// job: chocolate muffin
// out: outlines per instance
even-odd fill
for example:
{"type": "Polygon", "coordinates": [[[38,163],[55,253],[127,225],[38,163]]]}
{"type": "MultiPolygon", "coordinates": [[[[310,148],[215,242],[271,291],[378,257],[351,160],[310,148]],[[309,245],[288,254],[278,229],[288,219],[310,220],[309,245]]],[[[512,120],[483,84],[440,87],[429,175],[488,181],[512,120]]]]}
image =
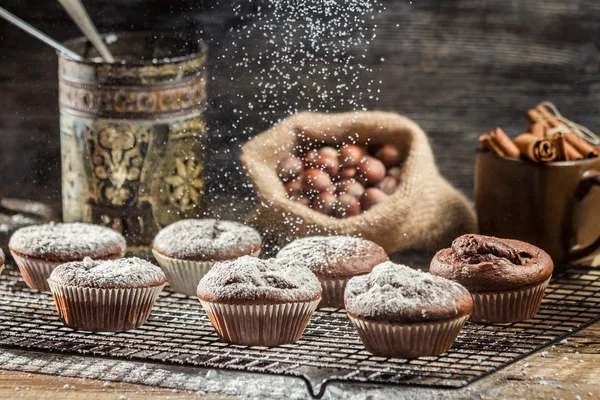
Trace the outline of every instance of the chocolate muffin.
{"type": "Polygon", "coordinates": [[[414,358],[425,356],[433,356],[446,352],[452,345],[456,337],[472,311],[472,300],[468,290],[455,282],[387,261],[375,267],[371,273],[353,278],[348,282],[345,292],[345,302],[346,310],[351,320],[357,327],[359,335],[367,350],[376,355],[387,357],[414,358]]]}
{"type": "Polygon", "coordinates": [[[232,260],[247,255],[259,256],[262,242],[260,235],[255,229],[237,222],[211,219],[189,219],[176,222],[162,229],[154,239],[153,254],[166,275],[171,288],[176,292],[195,297],[197,287],[200,280],[217,261],[232,260]]]}
{"type": "Polygon", "coordinates": [[[134,257],[114,260],[95,261],[89,258],[80,261],[63,264],[57,267],[51,274],[48,282],[55,301],[59,316],[65,325],[74,329],[98,332],[124,331],[134,329],[145,323],[156,300],[166,283],[166,277],[160,268],[144,260],[134,257]]]}
{"type": "Polygon", "coordinates": [[[472,321],[495,323],[505,323],[525,320],[535,316],[543,299],[544,293],[553,271],[553,262],[546,252],[530,244],[520,241],[473,234],[468,234],[455,239],[450,248],[442,249],[436,254],[431,263],[430,272],[435,275],[456,281],[466,287],[471,293],[474,303],[474,310],[471,317],[472,321]]]}
{"type": "Polygon", "coordinates": [[[249,256],[245,256],[235,260],[219,262],[201,279],[197,289],[197,294],[203,307],[221,339],[229,343],[245,345],[274,346],[296,342],[301,336],[321,298],[321,284],[312,272],[301,264],[288,260],[270,259],[264,260],[249,256]]]}
{"type": "Polygon", "coordinates": [[[368,240],[346,236],[314,236],[295,240],[279,251],[276,258],[289,258],[305,264],[317,277],[321,282],[323,289],[322,300],[318,307],[327,307],[344,308],[344,291],[349,278],[368,273],[377,265],[388,260],[388,256],[382,247],[368,240]]]}
{"type": "Polygon", "coordinates": [[[96,225],[81,223],[50,223],[21,228],[14,233],[9,242],[9,249],[27,285],[31,288],[43,291],[49,291],[47,280],[54,268],[61,264],[74,261],[81,261],[86,257],[103,260],[120,258],[124,255],[126,248],[126,240],[121,234],[111,229],[96,225]]]}

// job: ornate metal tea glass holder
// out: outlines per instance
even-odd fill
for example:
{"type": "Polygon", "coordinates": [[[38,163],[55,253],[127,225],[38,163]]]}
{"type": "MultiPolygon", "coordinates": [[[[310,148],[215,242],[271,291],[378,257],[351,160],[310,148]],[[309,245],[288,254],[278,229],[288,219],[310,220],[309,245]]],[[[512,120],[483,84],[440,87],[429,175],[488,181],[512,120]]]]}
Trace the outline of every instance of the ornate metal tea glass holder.
{"type": "Polygon", "coordinates": [[[203,42],[180,35],[163,35],[155,33],[113,35],[107,39],[110,49],[117,59],[117,63],[103,63],[86,39],[71,40],[69,46],[85,57],[85,61],[76,61],[59,53],[59,92],[62,163],[62,183],[63,217],[66,222],[81,221],[105,225],[122,232],[133,246],[147,247],[160,228],[179,219],[200,216],[202,207],[204,183],[203,162],[206,132],[203,114],[206,102],[206,47],[203,42]]]}

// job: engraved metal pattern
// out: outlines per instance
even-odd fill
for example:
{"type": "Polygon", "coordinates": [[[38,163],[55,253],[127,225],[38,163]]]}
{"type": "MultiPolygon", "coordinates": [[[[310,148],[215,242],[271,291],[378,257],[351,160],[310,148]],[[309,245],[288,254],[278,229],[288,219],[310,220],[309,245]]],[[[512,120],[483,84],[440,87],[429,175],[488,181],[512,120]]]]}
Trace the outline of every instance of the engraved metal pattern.
{"type": "Polygon", "coordinates": [[[95,131],[89,130],[85,133],[89,144],[93,173],[92,177],[93,193],[95,201],[116,206],[125,206],[133,204],[136,200],[136,196],[140,181],[141,171],[150,141],[150,135],[148,131],[136,124],[113,124],[107,123],[96,127],[95,131]]]}
{"type": "Polygon", "coordinates": [[[59,82],[59,100],[61,108],[81,114],[109,117],[136,118],[151,115],[157,115],[177,113],[204,108],[206,101],[206,79],[203,75],[177,85],[119,86],[104,86],[86,83],[77,83],[61,78],[59,82]]]}

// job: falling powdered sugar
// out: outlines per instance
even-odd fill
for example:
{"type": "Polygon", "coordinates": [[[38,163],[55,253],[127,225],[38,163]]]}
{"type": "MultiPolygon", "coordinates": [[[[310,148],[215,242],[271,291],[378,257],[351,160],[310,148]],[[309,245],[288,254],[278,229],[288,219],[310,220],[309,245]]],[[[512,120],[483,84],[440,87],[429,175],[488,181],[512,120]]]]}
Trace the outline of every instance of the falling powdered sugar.
{"type": "Polygon", "coordinates": [[[160,285],[166,283],[166,278],[162,270],[158,267],[144,260],[135,257],[112,260],[106,260],[96,261],[86,257],[83,261],[72,262],[60,265],[54,270],[50,276],[50,280],[63,285],[91,288],[134,288],[160,285]]]}
{"type": "Polygon", "coordinates": [[[371,273],[351,279],[348,284],[345,293],[346,310],[358,317],[369,319],[396,322],[418,322],[450,318],[471,312],[472,300],[467,290],[455,282],[413,269],[403,265],[398,265],[388,261],[375,267],[371,273]]]}
{"type": "Polygon", "coordinates": [[[318,299],[321,295],[321,284],[314,274],[307,268],[301,264],[288,260],[269,259],[264,260],[249,256],[245,256],[235,260],[216,263],[213,267],[202,279],[199,284],[197,294],[202,300],[216,302],[259,302],[280,303],[300,301],[310,301],[318,299]]]}
{"type": "Polygon", "coordinates": [[[244,255],[250,255],[260,249],[261,241],[260,234],[254,229],[238,222],[209,219],[189,219],[176,222],[161,230],[154,240],[154,249],[165,255],[178,258],[208,260],[222,260],[235,258],[244,255]]]}
{"type": "Polygon", "coordinates": [[[113,256],[120,256],[125,252],[126,246],[125,238],[119,233],[109,228],[96,225],[81,223],[51,223],[49,224],[30,226],[19,229],[10,237],[9,248],[13,251],[32,257],[58,261],[71,261],[80,260],[85,257],[102,258],[113,256]]]}

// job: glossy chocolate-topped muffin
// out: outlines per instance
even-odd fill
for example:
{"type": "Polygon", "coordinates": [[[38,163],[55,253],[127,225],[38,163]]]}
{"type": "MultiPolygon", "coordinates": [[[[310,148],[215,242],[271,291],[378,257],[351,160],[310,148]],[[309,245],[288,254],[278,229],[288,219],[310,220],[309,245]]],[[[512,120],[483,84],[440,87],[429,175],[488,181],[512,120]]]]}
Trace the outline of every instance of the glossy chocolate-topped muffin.
{"type": "Polygon", "coordinates": [[[188,219],[176,222],[162,229],[154,239],[153,248],[154,256],[167,276],[168,281],[173,291],[195,297],[197,287],[200,280],[213,265],[218,261],[232,260],[247,255],[259,255],[262,243],[260,235],[255,229],[238,222],[212,219],[188,219]]]}
{"type": "Polygon", "coordinates": [[[329,307],[344,308],[344,290],[349,278],[368,273],[377,265],[388,260],[388,256],[382,247],[369,240],[346,236],[314,236],[295,240],[280,250],[277,255],[278,259],[288,258],[305,264],[317,277],[321,281],[323,288],[323,296],[319,307],[329,307]]]}
{"type": "Polygon", "coordinates": [[[83,223],[50,223],[21,228],[14,233],[9,242],[9,249],[19,268],[27,285],[32,288],[48,292],[47,280],[56,265],[74,261],[81,261],[86,257],[105,260],[118,258],[124,255],[126,248],[126,240],[120,233],[106,227],[83,223]]]}
{"type": "Polygon", "coordinates": [[[135,257],[112,260],[103,260],[97,261],[87,258],[82,261],[68,263],[58,266],[51,274],[48,282],[54,298],[59,316],[66,326],[76,329],[101,332],[123,331],[137,328],[147,320],[154,302],[166,283],[166,277],[160,268],[144,260],[135,257]]]}
{"type": "Polygon", "coordinates": [[[543,298],[544,292],[553,271],[553,262],[546,252],[530,244],[520,241],[473,234],[468,234],[455,239],[450,248],[440,250],[432,260],[430,270],[432,274],[456,281],[464,286],[471,292],[474,302],[473,321],[498,322],[510,322],[528,319],[535,315],[543,298]]]}
{"type": "Polygon", "coordinates": [[[349,316],[358,329],[360,337],[369,351],[380,356],[411,358],[436,355],[447,351],[451,346],[458,333],[472,311],[472,300],[468,290],[455,282],[413,269],[403,265],[398,265],[388,261],[375,267],[371,273],[353,278],[348,283],[345,293],[345,306],[349,316]]]}
{"type": "Polygon", "coordinates": [[[312,314],[321,298],[321,284],[311,271],[301,264],[290,260],[282,260],[274,259],[264,260],[253,257],[245,256],[235,260],[219,262],[201,279],[197,289],[197,294],[214,327],[219,335],[224,341],[237,344],[271,346],[295,342],[300,338],[312,314]]]}

